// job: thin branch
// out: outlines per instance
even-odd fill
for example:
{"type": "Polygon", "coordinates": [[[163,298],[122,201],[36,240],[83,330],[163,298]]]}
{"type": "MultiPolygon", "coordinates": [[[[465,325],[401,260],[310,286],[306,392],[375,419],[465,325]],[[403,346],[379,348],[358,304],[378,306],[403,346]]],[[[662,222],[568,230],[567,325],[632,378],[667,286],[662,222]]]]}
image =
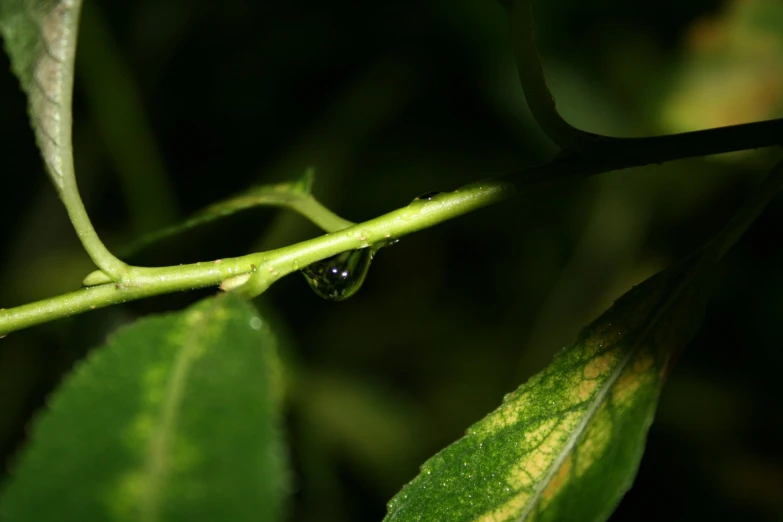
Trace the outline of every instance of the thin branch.
{"type": "Polygon", "coordinates": [[[326,232],[332,232],[352,226],[353,222],[344,219],[325,207],[310,194],[313,176],[313,170],[309,168],[301,180],[258,186],[224,200],[211,204],[195,213],[181,223],[150,233],[120,250],[120,256],[127,257],[152,244],[195,227],[241,211],[261,206],[267,206],[287,208],[298,213],[326,232]]]}
{"type": "Polygon", "coordinates": [[[79,239],[89,256],[100,269],[114,280],[122,280],[128,266],[111,253],[101,241],[88,216],[78,191],[74,168],[72,140],[72,118],[73,72],[81,2],[49,3],[36,19],[38,26],[38,44],[31,74],[39,79],[32,84],[25,85],[26,78],[19,76],[28,95],[28,107],[44,161],[79,239]]]}
{"type": "MultiPolygon", "coordinates": [[[[348,250],[364,248],[424,229],[510,197],[516,192],[584,178],[604,172],[691,157],[783,144],[783,119],[670,136],[616,141],[616,148],[600,148],[590,155],[562,154],[549,163],[530,168],[494,181],[486,181],[467,186],[450,193],[439,194],[431,200],[416,200],[407,206],[371,220],[306,241],[275,250],[229,259],[160,268],[129,267],[124,282],[103,284],[38,302],[0,311],[0,335],[52,320],[119,303],[167,293],[217,285],[230,280],[249,279],[247,290],[251,295],[264,290],[278,279],[315,262],[348,250]]],[[[241,284],[224,285],[224,289],[241,284]]]]}
{"type": "Polygon", "coordinates": [[[637,138],[616,138],[602,137],[601,141],[596,143],[591,151],[592,154],[616,157],[618,161],[639,165],[639,161],[646,159],[650,163],[657,163],[690,157],[725,153],[771,146],[783,145],[783,118],[750,123],[655,137],[637,138]]]}
{"type": "MultiPolygon", "coordinates": [[[[80,241],[85,250],[97,267],[110,276],[112,280],[122,280],[127,272],[128,266],[108,250],[98,235],[88,215],[80,196],[74,180],[59,191],[60,196],[65,205],[68,215],[80,241]]],[[[70,143],[67,147],[70,152],[70,143]]]]}
{"type": "Polygon", "coordinates": [[[604,145],[593,148],[589,154],[562,153],[552,162],[504,176],[500,179],[514,182],[526,188],[553,185],[586,178],[598,174],[627,168],[658,164],[681,159],[727,153],[772,146],[783,146],[783,119],[777,119],[665,136],[644,138],[608,138],[604,145]]]}
{"type": "Polygon", "coordinates": [[[309,220],[314,224],[326,232],[333,232],[347,228],[356,224],[339,216],[326,207],[311,195],[304,198],[289,202],[287,206],[309,220]]]}
{"type": "Polygon", "coordinates": [[[667,161],[687,157],[720,153],[783,144],[783,127],[780,120],[774,120],[700,131],[645,138],[617,138],[587,132],[572,126],[557,112],[555,100],[547,86],[543,69],[536,42],[537,30],[532,11],[531,0],[503,0],[508,12],[519,77],[527,103],[534,118],[544,133],[565,152],[580,155],[588,155],[592,157],[611,156],[618,166],[641,165],[640,161],[645,157],[654,158],[647,163],[667,161]],[[766,133],[766,140],[761,136],[766,133]]]}
{"type": "Polygon", "coordinates": [[[557,145],[564,150],[578,152],[587,152],[598,137],[574,127],[567,123],[557,111],[555,100],[547,86],[536,42],[537,31],[534,19],[530,0],[509,0],[504,3],[508,12],[512,39],[519,77],[528,106],[535,120],[544,133],[557,145]]]}
{"type": "Polygon", "coordinates": [[[464,187],[453,192],[441,194],[429,201],[415,201],[407,206],[379,217],[330,234],[278,249],[235,258],[158,268],[130,267],[126,283],[107,283],[33,303],[0,311],[0,335],[52,320],[111,305],[167,293],[217,285],[224,281],[255,273],[254,283],[267,287],[280,278],[312,263],[348,250],[364,248],[426,228],[510,197],[514,192],[514,186],[508,183],[494,181],[464,187]]]}

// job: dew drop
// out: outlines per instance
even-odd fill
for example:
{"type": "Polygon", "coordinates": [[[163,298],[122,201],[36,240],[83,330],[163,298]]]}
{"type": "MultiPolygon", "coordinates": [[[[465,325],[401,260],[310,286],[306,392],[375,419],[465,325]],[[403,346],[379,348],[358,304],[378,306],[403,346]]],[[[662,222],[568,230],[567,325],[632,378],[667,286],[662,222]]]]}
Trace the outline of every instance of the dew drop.
{"type": "Polygon", "coordinates": [[[371,247],[341,253],[337,255],[312,264],[300,270],[315,293],[326,300],[335,301],[342,301],[354,295],[361,287],[369,270],[375,249],[371,247]]]}
{"type": "Polygon", "coordinates": [[[261,327],[263,323],[261,319],[257,317],[254,317],[250,319],[249,324],[251,328],[255,330],[259,330],[261,327]]]}

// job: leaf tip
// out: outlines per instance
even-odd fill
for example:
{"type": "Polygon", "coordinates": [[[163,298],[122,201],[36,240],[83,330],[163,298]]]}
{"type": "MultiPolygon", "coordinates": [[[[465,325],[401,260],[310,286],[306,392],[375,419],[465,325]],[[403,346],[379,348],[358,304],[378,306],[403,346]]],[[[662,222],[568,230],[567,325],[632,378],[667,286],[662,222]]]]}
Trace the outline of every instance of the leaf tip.
{"type": "Polygon", "coordinates": [[[298,193],[305,195],[310,195],[315,178],[315,166],[308,166],[305,170],[303,174],[299,177],[293,185],[293,189],[298,193]]]}

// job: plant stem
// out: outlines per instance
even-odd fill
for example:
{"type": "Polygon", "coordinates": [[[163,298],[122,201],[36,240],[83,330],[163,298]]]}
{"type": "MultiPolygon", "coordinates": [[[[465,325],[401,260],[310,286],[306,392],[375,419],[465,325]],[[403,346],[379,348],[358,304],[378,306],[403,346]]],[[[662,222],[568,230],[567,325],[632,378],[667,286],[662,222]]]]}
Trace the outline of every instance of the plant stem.
{"type": "Polygon", "coordinates": [[[505,2],[508,13],[514,51],[519,77],[528,106],[534,119],[545,134],[563,150],[578,152],[587,152],[596,136],[569,125],[557,111],[554,98],[547,86],[536,42],[537,31],[532,11],[531,0],[510,0],[505,2]]]}
{"type": "MultiPolygon", "coordinates": [[[[81,5],[79,0],[68,2],[48,3],[39,14],[44,25],[37,27],[39,41],[25,51],[36,55],[31,69],[26,72],[18,72],[23,87],[28,94],[29,112],[38,143],[47,169],[82,244],[95,264],[114,280],[122,280],[128,266],[114,256],[102,243],[91,223],[79,194],[75,176],[72,141],[72,124],[73,70],[75,56],[77,28],[81,5]]],[[[28,18],[26,23],[34,19],[28,18]]]]}
{"type": "MultiPolygon", "coordinates": [[[[56,297],[0,311],[0,335],[55,319],[110,305],[162,294],[216,285],[239,276],[252,276],[249,282],[251,295],[265,289],[275,281],[314,262],[348,250],[363,248],[424,229],[510,197],[516,192],[588,177],[599,173],[689,157],[783,144],[783,119],[668,136],[617,141],[614,149],[597,149],[591,154],[562,154],[552,161],[496,180],[472,184],[450,193],[438,194],[432,201],[416,200],[407,206],[368,221],[340,229],[341,225],[350,223],[336,216],[312,199],[296,209],[327,228],[333,227],[336,231],[313,239],[278,249],[224,260],[158,268],[126,267],[122,282],[103,284],[56,297]]],[[[775,181],[783,168],[775,169],[775,181]]]]}
{"type": "Polygon", "coordinates": [[[619,166],[641,165],[640,159],[645,156],[651,158],[647,163],[667,161],[680,158],[741,150],[783,143],[783,126],[780,119],[706,130],[654,137],[634,138],[618,138],[587,132],[570,125],[557,111],[555,100],[547,85],[536,41],[537,31],[530,0],[502,0],[508,13],[516,62],[521,85],[529,108],[534,119],[545,134],[564,151],[576,155],[609,156],[619,166]],[[758,138],[765,133],[768,138],[764,145],[758,138]],[[754,129],[747,133],[749,127],[754,129]]]}
{"type": "Polygon", "coordinates": [[[517,184],[520,188],[542,187],[586,178],[598,174],[628,168],[661,163],[698,156],[705,156],[773,146],[783,146],[783,119],[777,119],[677,134],[644,138],[606,138],[601,146],[593,147],[589,153],[583,154],[564,152],[557,156],[552,162],[536,166],[498,178],[517,184]]]}
{"type": "Polygon", "coordinates": [[[327,208],[311,195],[299,200],[290,201],[287,206],[311,221],[314,224],[326,232],[335,232],[353,226],[355,223],[344,219],[327,208]]]}
{"type": "Polygon", "coordinates": [[[371,220],[297,244],[270,251],[228,259],[159,268],[129,267],[124,283],[108,283],[9,309],[0,310],[0,335],[55,319],[106,306],[161,294],[217,285],[225,280],[255,272],[254,284],[268,286],[280,278],[314,262],[348,250],[363,248],[423,229],[510,197],[515,192],[513,184],[495,181],[467,186],[450,193],[442,194],[430,201],[415,201],[407,206],[371,220]]]}
{"type": "Polygon", "coordinates": [[[198,211],[181,223],[161,229],[146,235],[120,250],[122,256],[129,256],[145,247],[186,230],[237,212],[261,206],[267,206],[287,208],[302,215],[326,232],[332,232],[353,226],[353,222],[345,220],[324,206],[310,194],[309,184],[312,184],[312,174],[310,172],[305,192],[300,185],[301,181],[290,182],[258,186],[246,192],[212,204],[198,211]]]}
{"type": "Polygon", "coordinates": [[[112,254],[105,246],[97,234],[88,216],[74,181],[60,191],[61,198],[65,205],[68,215],[80,241],[90,258],[100,269],[114,280],[121,280],[127,272],[128,266],[112,254]]]}

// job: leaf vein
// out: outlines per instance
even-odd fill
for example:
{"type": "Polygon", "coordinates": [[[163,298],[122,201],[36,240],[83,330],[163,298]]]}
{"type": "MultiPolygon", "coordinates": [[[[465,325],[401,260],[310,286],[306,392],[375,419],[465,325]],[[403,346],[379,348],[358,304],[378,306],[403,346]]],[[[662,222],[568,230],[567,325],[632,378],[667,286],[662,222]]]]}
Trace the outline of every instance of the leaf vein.
{"type": "MultiPolygon", "coordinates": [[[[199,350],[204,331],[211,321],[210,312],[218,305],[212,304],[195,326],[190,329],[185,341],[176,356],[170,377],[167,383],[162,407],[156,428],[147,447],[146,465],[144,472],[147,478],[145,482],[146,487],[142,498],[140,520],[144,522],[153,522],[159,520],[162,493],[170,468],[169,461],[170,449],[177,427],[179,408],[182,402],[190,368],[199,350]]],[[[187,328],[187,316],[182,326],[187,328]]]]}

